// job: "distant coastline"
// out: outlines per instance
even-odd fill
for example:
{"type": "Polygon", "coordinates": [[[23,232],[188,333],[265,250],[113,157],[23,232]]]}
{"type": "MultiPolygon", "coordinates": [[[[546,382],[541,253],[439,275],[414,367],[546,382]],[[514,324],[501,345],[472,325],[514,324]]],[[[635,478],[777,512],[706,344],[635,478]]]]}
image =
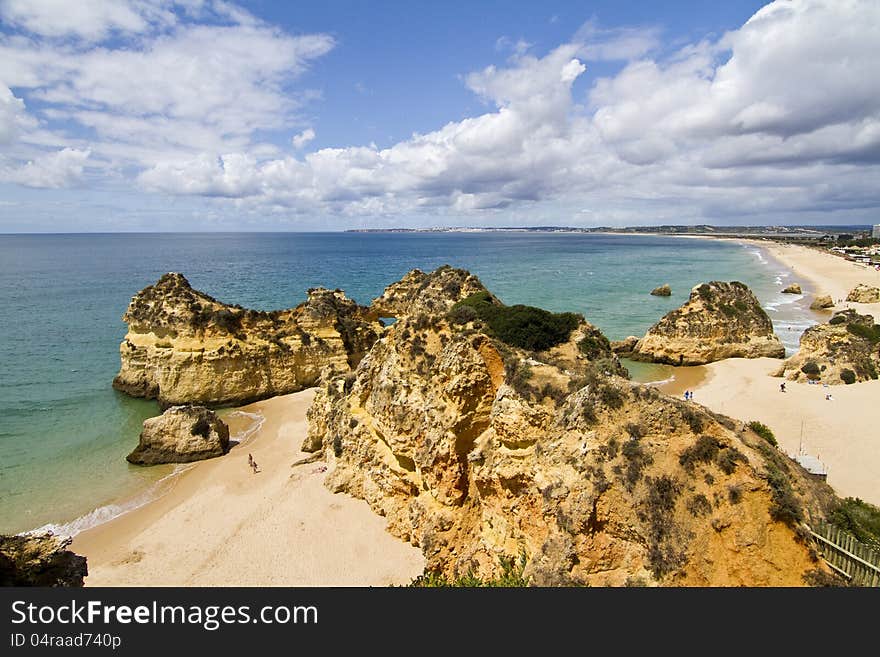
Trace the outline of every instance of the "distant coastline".
{"type": "Polygon", "coordinates": [[[674,225],[619,227],[527,226],[501,226],[495,227],[469,226],[443,227],[347,229],[346,233],[558,233],[675,236],[697,236],[721,238],[764,238],[772,240],[793,240],[819,241],[825,238],[841,235],[863,233],[870,234],[871,225],[831,226],[718,226],[701,224],[699,225],[674,225]]]}

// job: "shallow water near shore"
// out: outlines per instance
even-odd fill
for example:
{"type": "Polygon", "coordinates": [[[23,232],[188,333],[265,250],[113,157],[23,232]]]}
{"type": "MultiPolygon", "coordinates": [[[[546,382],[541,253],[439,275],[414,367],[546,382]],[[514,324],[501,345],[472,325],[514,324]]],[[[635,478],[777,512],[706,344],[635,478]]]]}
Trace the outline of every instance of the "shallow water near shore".
{"type": "MultiPolygon", "coordinates": [[[[175,466],[144,468],[129,465],[123,458],[136,444],[143,419],[158,414],[156,403],[129,398],[109,387],[119,365],[118,347],[127,327],[120,321],[131,296],[169,270],[183,272],[194,286],[221,300],[259,309],[288,308],[304,300],[309,287],[341,288],[360,303],[366,303],[412,268],[430,270],[445,263],[471,270],[505,302],[536,305],[555,311],[580,311],[612,339],[641,334],[667,312],[685,301],[693,285],[710,280],[741,280],[754,289],[790,352],[803,329],[818,320],[799,295],[780,295],[781,288],[794,280],[786,269],[754,247],[730,241],[591,234],[510,233],[423,233],[419,234],[287,233],[279,234],[0,235],[0,301],[5,321],[0,323],[0,418],[0,532],[6,533],[80,520],[80,525],[101,522],[125,501],[156,494],[175,466]],[[649,290],[668,282],[674,291],[670,298],[650,297],[649,290]]],[[[631,367],[635,380],[654,381],[670,377],[663,366],[631,367]]]]}

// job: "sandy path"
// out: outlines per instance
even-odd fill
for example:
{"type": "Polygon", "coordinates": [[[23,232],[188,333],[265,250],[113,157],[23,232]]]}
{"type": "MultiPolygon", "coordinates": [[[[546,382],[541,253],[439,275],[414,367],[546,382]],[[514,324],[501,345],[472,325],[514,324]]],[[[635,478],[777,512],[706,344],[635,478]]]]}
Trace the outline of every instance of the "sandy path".
{"type": "Polygon", "coordinates": [[[365,586],[382,586],[406,583],[422,572],[425,563],[420,550],[386,533],[384,519],[373,513],[365,502],[326,490],[321,462],[291,468],[293,462],[308,455],[298,450],[307,429],[305,414],[314,394],[311,390],[256,403],[241,409],[265,416],[264,425],[245,444],[236,446],[225,456],[200,463],[179,477],[172,490],[154,502],[76,537],[72,549],[88,557],[88,586],[166,585],[171,586],[365,586]],[[246,464],[250,452],[262,469],[255,475],[246,464]]]}

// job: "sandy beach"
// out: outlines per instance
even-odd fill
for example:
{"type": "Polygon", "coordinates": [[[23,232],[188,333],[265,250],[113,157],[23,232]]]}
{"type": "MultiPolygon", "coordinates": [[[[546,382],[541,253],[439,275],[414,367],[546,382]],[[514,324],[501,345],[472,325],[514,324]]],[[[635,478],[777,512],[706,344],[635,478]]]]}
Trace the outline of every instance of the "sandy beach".
{"type": "Polygon", "coordinates": [[[152,503],[76,536],[72,549],[88,558],[87,586],[383,586],[406,583],[423,572],[424,560],[420,550],[386,533],[384,518],[373,513],[365,502],[326,490],[321,462],[291,467],[294,462],[309,455],[298,449],[306,432],[306,412],[315,392],[308,390],[249,405],[240,409],[264,417],[263,425],[243,443],[233,447],[227,455],[196,464],[175,479],[172,489],[152,503]],[[255,475],[248,466],[249,452],[262,470],[255,475]]]}
{"type": "Polygon", "coordinates": [[[860,304],[845,301],[847,294],[860,283],[880,287],[880,273],[867,266],[850,261],[823,251],[802,246],[758,240],[740,240],[764,249],[774,258],[792,270],[792,278],[789,282],[801,282],[805,279],[811,283],[810,287],[816,295],[830,295],[839,309],[851,307],[862,313],[880,314],[880,304],[860,304]]]}
{"type": "MultiPolygon", "coordinates": [[[[768,425],[774,432],[782,448],[794,456],[802,445],[804,452],[820,459],[827,467],[828,481],[841,496],[854,496],[880,505],[880,403],[880,380],[847,385],[828,386],[787,382],[787,393],[779,392],[780,379],[770,376],[782,361],[771,359],[731,359],[704,366],[706,377],[695,386],[695,401],[715,411],[745,421],[758,420],[768,425]],[[832,400],[825,400],[826,393],[831,393],[832,400]]],[[[762,248],[793,271],[793,282],[808,281],[815,294],[830,294],[839,308],[851,307],[880,319],[880,304],[858,304],[843,301],[849,291],[859,283],[880,285],[880,273],[838,257],[802,246],[778,244],[755,240],[743,240],[762,248]]],[[[680,394],[680,389],[666,388],[669,394],[680,394]]]]}

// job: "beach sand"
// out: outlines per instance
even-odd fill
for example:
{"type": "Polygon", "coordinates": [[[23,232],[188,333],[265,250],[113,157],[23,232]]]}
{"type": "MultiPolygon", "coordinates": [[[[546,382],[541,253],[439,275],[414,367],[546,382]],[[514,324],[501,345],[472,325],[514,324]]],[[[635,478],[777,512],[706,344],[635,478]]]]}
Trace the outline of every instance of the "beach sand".
{"type": "Polygon", "coordinates": [[[322,462],[290,467],[296,460],[309,456],[298,449],[306,433],[306,412],[314,395],[313,389],[252,404],[240,410],[264,416],[265,421],[253,435],[222,457],[198,463],[175,479],[172,489],[155,501],[107,523],[77,535],[71,549],[88,557],[88,586],[383,586],[407,583],[423,572],[424,560],[420,550],[386,533],[384,519],[372,512],[364,501],[331,492],[323,486],[324,475],[322,462]],[[262,470],[255,475],[248,465],[249,452],[262,470]]]}
{"type": "MultiPolygon", "coordinates": [[[[702,367],[707,377],[695,386],[695,401],[715,411],[743,421],[758,420],[769,426],[774,432],[782,448],[791,455],[797,454],[801,444],[801,429],[803,425],[803,451],[821,460],[827,467],[829,484],[842,496],[855,496],[876,504],[880,503],[880,380],[847,385],[824,386],[786,382],[787,392],[779,392],[780,379],[770,376],[782,361],[773,359],[729,359],[702,367]],[[831,393],[833,400],[825,400],[826,393],[831,393]]],[[[816,294],[830,294],[835,302],[845,299],[847,293],[860,282],[880,286],[880,273],[835,256],[802,246],[777,244],[754,240],[742,240],[763,248],[793,271],[792,281],[807,280],[816,294]]],[[[880,319],[880,304],[859,304],[842,301],[836,309],[851,307],[880,319]]],[[[667,389],[669,394],[680,394],[679,390],[667,389]]]]}
{"type": "Polygon", "coordinates": [[[780,378],[770,376],[782,361],[762,357],[758,359],[730,359],[705,366],[709,378],[695,390],[694,401],[722,414],[744,421],[759,420],[772,429],[782,449],[794,457],[799,451],[803,426],[803,452],[818,458],[826,465],[829,483],[839,495],[859,497],[874,504],[880,504],[880,381],[870,381],[851,385],[821,386],[787,381],[785,393],[779,391],[780,378]],[[832,400],[825,400],[826,393],[832,394],[832,400]]]}
{"type": "Polygon", "coordinates": [[[741,240],[745,242],[763,248],[774,258],[792,270],[792,278],[786,283],[799,282],[798,278],[810,281],[815,295],[830,295],[839,309],[850,307],[862,313],[874,314],[876,319],[880,319],[880,304],[861,304],[844,301],[847,295],[860,282],[880,288],[880,273],[867,266],[853,262],[820,250],[802,246],[757,240],[741,240]]]}

